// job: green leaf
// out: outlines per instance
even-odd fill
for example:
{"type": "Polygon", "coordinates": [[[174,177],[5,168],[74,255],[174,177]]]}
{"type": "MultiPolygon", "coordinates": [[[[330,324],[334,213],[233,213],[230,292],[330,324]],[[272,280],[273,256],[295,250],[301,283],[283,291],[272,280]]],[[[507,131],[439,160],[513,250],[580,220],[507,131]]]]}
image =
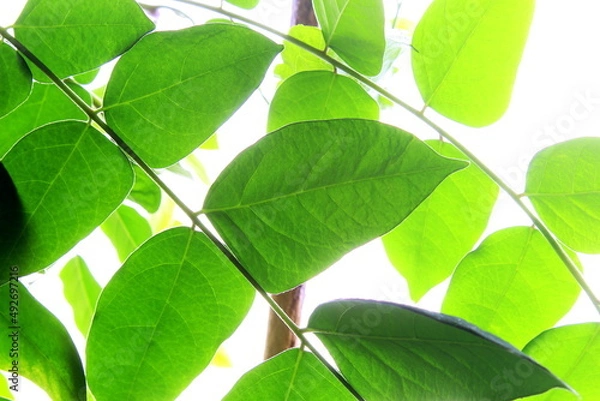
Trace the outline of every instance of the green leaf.
{"type": "MultiPolygon", "coordinates": [[[[18,265],[23,276],[44,268],[55,261],[90,233],[112,213],[124,199],[133,185],[133,175],[130,164],[121,151],[99,132],[86,123],[70,121],[45,125],[20,140],[3,159],[3,163],[15,186],[24,216],[22,226],[0,232],[0,265],[5,269],[11,265],[18,265]]],[[[7,278],[3,275],[0,282],[6,282],[7,278]]]]}
{"type": "Polygon", "coordinates": [[[576,251],[595,254],[600,253],[600,187],[600,138],[578,138],[548,147],[536,154],[531,162],[527,173],[526,194],[544,222],[562,242],[576,251]]]}
{"type": "Polygon", "coordinates": [[[247,28],[238,25],[210,24],[171,32],[159,32],[148,35],[120,59],[115,68],[107,88],[104,104],[108,122],[144,161],[153,167],[165,167],[175,163],[190,153],[211,136],[243,103],[259,85],[267,68],[281,47],[265,37],[247,28]]]}
{"type": "MultiPolygon", "coordinates": [[[[35,83],[30,97],[19,107],[8,115],[0,118],[0,156],[3,157],[17,141],[33,130],[47,123],[65,120],[87,120],[87,117],[59,88],[52,84],[51,85],[35,83]]],[[[86,90],[77,85],[69,85],[81,97],[88,102],[92,99],[86,90]]]]}
{"type": "Polygon", "coordinates": [[[63,291],[65,298],[70,304],[74,314],[75,323],[82,334],[87,336],[94,312],[97,301],[101,292],[101,288],[89,270],[87,265],[82,257],[76,256],[69,261],[62,269],[60,273],[60,277],[63,285],[63,291]]]}
{"type": "Polygon", "coordinates": [[[425,104],[445,116],[466,125],[477,127],[488,125],[498,120],[508,108],[512,90],[534,12],[534,0],[434,0],[417,25],[413,37],[412,65],[415,79],[425,104]]]}
{"type": "Polygon", "coordinates": [[[242,8],[247,9],[251,9],[257,6],[259,2],[259,0],[225,0],[229,3],[242,8]]]}
{"type": "Polygon", "coordinates": [[[27,65],[17,52],[0,40],[0,79],[3,83],[0,86],[0,117],[4,116],[12,111],[27,99],[30,94],[32,86],[32,75],[27,65]]]}
{"type": "MultiPolygon", "coordinates": [[[[76,349],[69,335],[58,319],[33,297],[26,288],[14,279],[0,288],[0,299],[3,299],[6,306],[0,309],[0,320],[5,333],[0,337],[0,348],[5,351],[0,353],[0,368],[10,373],[9,384],[15,384],[10,379],[14,376],[10,370],[13,366],[13,361],[18,361],[17,367],[19,376],[24,376],[38,385],[54,400],[82,400],[86,393],[86,383],[82,364],[76,349]],[[17,305],[11,301],[19,301],[17,305]]],[[[15,265],[11,270],[19,270],[15,265]]]]}
{"type": "Polygon", "coordinates": [[[529,341],[543,331],[553,326],[571,309],[579,294],[580,288],[551,246],[538,230],[528,227],[511,227],[497,232],[486,238],[477,249],[465,257],[456,269],[442,307],[442,312],[463,318],[483,329],[497,335],[520,349],[529,341]]]}
{"type": "Polygon", "coordinates": [[[348,381],[365,399],[374,401],[395,400],[427,401],[436,400],[469,400],[508,401],[520,397],[540,393],[554,387],[569,387],[527,356],[503,341],[460,319],[411,307],[368,300],[343,300],[320,305],[310,317],[309,327],[325,345],[348,381]]]}
{"type": "Polygon", "coordinates": [[[101,229],[110,240],[117,251],[121,263],[140,245],[146,240],[152,236],[152,230],[147,220],[143,217],[134,209],[126,205],[122,205],[101,225],[101,229]]]}
{"type": "Polygon", "coordinates": [[[600,364],[600,323],[595,322],[561,327],[549,330],[534,339],[522,351],[551,370],[555,374],[567,382],[579,394],[581,398],[567,392],[558,389],[554,389],[542,395],[526,399],[532,401],[591,401],[600,399],[600,388],[598,384],[600,380],[600,374],[598,368],[600,364]]]}
{"type": "Polygon", "coordinates": [[[354,401],[355,399],[313,354],[297,349],[290,349],[279,354],[246,373],[223,399],[223,401],[252,401],[275,400],[298,401],[354,401]]]}
{"type": "Polygon", "coordinates": [[[367,120],[332,120],[292,124],[272,133],[241,153],[219,176],[207,194],[203,210],[222,237],[257,281],[269,292],[280,292],[290,289],[323,271],[349,251],[387,232],[397,225],[434,190],[446,176],[466,166],[465,162],[443,158],[412,135],[394,127],[367,120]]]}
{"type": "Polygon", "coordinates": [[[268,130],[273,131],[291,123],[310,120],[320,120],[346,118],[359,118],[379,120],[379,109],[378,105],[361,86],[351,79],[328,71],[311,71],[298,73],[283,82],[276,92],[269,109],[268,130]]]}
{"type": "Polygon", "coordinates": [[[160,188],[152,180],[141,168],[134,164],[135,183],[128,197],[130,199],[140,205],[150,213],[155,213],[160,206],[162,195],[160,188]]]}
{"type": "Polygon", "coordinates": [[[152,238],[132,254],[102,292],[89,335],[86,352],[89,385],[97,400],[173,400],[210,362],[220,344],[233,333],[250,308],[254,292],[244,278],[204,234],[182,227],[165,231],[152,238]]]}
{"type": "Polygon", "coordinates": [[[1,375],[0,380],[0,401],[13,401],[14,397],[9,388],[9,384],[7,379],[5,376],[1,375]]]}
{"type": "Polygon", "coordinates": [[[133,0],[65,0],[61,1],[49,0],[28,0],[14,27],[17,39],[22,43],[59,77],[63,78],[92,70],[107,62],[126,51],[130,47],[142,36],[154,28],[153,24],[133,0]]]}
{"type": "Polygon", "coordinates": [[[342,59],[359,72],[369,76],[376,76],[381,71],[385,47],[384,24],[384,10],[382,0],[313,0],[314,9],[318,22],[322,29],[327,46],[331,47],[342,59]]]}
{"type": "MultiPolygon", "coordinates": [[[[288,41],[283,41],[284,47],[281,56],[283,63],[276,65],[274,71],[281,79],[285,79],[299,72],[306,71],[320,70],[333,71],[333,66],[327,62],[292,43],[288,41]]],[[[317,27],[301,25],[296,25],[290,28],[288,35],[292,37],[300,40],[316,49],[324,51],[326,46],[322,31],[317,27]]]]}
{"type": "MultiPolygon", "coordinates": [[[[395,229],[382,238],[385,249],[393,265],[407,280],[412,300],[416,302],[429,290],[450,276],[461,259],[473,248],[485,229],[498,195],[498,186],[492,181],[476,165],[472,164],[465,169],[449,177],[395,229]]],[[[466,156],[452,145],[441,141],[433,140],[425,142],[442,155],[459,159],[467,160],[466,156]]]]}

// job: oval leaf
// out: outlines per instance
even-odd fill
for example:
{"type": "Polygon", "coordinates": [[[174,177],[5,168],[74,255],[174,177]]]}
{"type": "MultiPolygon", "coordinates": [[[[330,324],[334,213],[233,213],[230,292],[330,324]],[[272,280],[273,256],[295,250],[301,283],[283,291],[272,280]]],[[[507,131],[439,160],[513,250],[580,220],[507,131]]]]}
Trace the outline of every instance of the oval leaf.
{"type": "Polygon", "coordinates": [[[272,131],[294,122],[346,118],[361,118],[375,120],[379,119],[379,106],[358,83],[349,78],[325,71],[299,72],[283,82],[275,94],[269,108],[268,130],[272,131]]]}
{"type": "Polygon", "coordinates": [[[134,209],[128,206],[122,205],[100,226],[102,230],[110,240],[115,248],[121,263],[140,245],[146,240],[152,236],[152,231],[150,225],[147,220],[143,217],[134,209]]]}
{"type": "Polygon", "coordinates": [[[203,210],[223,238],[258,282],[269,292],[283,292],[305,281],[324,270],[349,251],[391,230],[425,199],[446,176],[464,167],[465,162],[443,158],[412,135],[394,127],[367,120],[333,120],[289,125],[267,136],[240,154],[221,174],[209,190],[203,210]]]}
{"type": "Polygon", "coordinates": [[[161,189],[156,184],[141,168],[134,164],[135,183],[128,197],[130,199],[141,206],[150,213],[155,213],[159,208],[161,203],[162,195],[161,189]]]}
{"type": "MultiPolygon", "coordinates": [[[[3,159],[3,163],[14,183],[24,216],[23,225],[0,232],[0,266],[18,265],[23,276],[44,268],[55,261],[90,233],[112,213],[124,199],[133,185],[133,175],[130,163],[119,149],[104,136],[86,123],[70,121],[46,125],[36,130],[17,143],[3,159]]],[[[0,282],[6,282],[5,275],[0,278],[0,282]]]]}
{"type": "Polygon", "coordinates": [[[229,393],[224,397],[222,401],[254,401],[275,400],[298,401],[355,401],[355,397],[349,393],[325,366],[312,354],[299,349],[292,349],[283,352],[265,362],[248,372],[240,379],[229,393]]]}
{"type": "Polygon", "coordinates": [[[174,400],[209,363],[221,343],[230,336],[249,310],[253,299],[253,290],[242,276],[205,235],[186,228],[176,228],[164,232],[152,238],[131,255],[102,292],[91,328],[86,349],[89,386],[98,401],[138,399],[174,400]]]}
{"type": "Polygon", "coordinates": [[[511,227],[497,232],[486,238],[477,249],[465,257],[458,266],[452,278],[442,309],[444,313],[461,317],[509,342],[519,349],[540,333],[556,324],[571,308],[579,295],[580,288],[551,246],[538,230],[528,227],[511,227]]]}
{"type": "Polygon", "coordinates": [[[190,153],[206,140],[235,112],[260,84],[267,68],[281,48],[265,37],[247,28],[238,25],[220,24],[209,24],[177,31],[154,33],[145,37],[119,60],[109,82],[104,101],[107,121],[145,162],[154,167],[165,167],[175,163],[190,153]]]}
{"type": "MultiPolygon", "coordinates": [[[[332,65],[313,54],[287,41],[283,41],[284,48],[281,54],[282,64],[276,65],[274,71],[281,79],[285,79],[299,72],[306,71],[320,70],[333,71],[334,69],[332,65]]],[[[317,27],[301,25],[296,25],[290,28],[288,35],[301,41],[319,50],[324,51],[326,46],[322,31],[317,27]]]]}
{"type": "Polygon", "coordinates": [[[526,194],[544,222],[562,242],[576,251],[595,254],[600,253],[600,187],[600,138],[578,138],[545,148],[534,156],[527,173],[526,194]]]}
{"type": "Polygon", "coordinates": [[[543,367],[518,350],[501,340],[460,319],[401,305],[359,300],[343,300],[320,305],[310,317],[309,326],[324,344],[349,382],[366,399],[375,401],[394,400],[428,401],[435,400],[471,400],[508,401],[520,397],[540,393],[554,387],[568,387],[543,367]]]}
{"type": "MultiPolygon", "coordinates": [[[[450,276],[461,259],[471,250],[485,230],[499,191],[497,185],[475,165],[471,164],[465,169],[449,177],[395,229],[382,238],[385,249],[393,265],[407,280],[412,300],[417,301],[430,289],[450,276]]],[[[425,142],[435,150],[445,156],[467,160],[466,156],[451,144],[435,140],[425,142]]]]}
{"type": "Polygon", "coordinates": [[[0,79],[3,83],[0,86],[0,117],[4,116],[12,111],[27,99],[30,94],[32,86],[32,75],[27,65],[17,52],[0,40],[0,79]]]}
{"type": "Polygon", "coordinates": [[[259,0],[225,0],[229,3],[242,8],[247,9],[251,9],[257,6],[259,2],[259,0]]]}
{"type": "Polygon", "coordinates": [[[499,119],[507,109],[519,65],[526,41],[534,10],[534,0],[434,0],[416,27],[413,37],[412,65],[415,79],[426,106],[430,106],[442,115],[464,124],[477,127],[488,125],[499,119]]]}

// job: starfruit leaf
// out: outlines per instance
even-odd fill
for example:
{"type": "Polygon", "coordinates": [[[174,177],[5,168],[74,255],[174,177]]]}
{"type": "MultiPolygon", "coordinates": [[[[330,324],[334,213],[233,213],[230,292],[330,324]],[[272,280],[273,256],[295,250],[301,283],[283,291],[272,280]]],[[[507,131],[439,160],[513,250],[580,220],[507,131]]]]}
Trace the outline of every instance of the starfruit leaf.
{"type": "MultiPolygon", "coordinates": [[[[499,191],[498,187],[477,165],[471,164],[467,168],[449,177],[397,227],[382,238],[386,252],[391,262],[407,281],[411,297],[416,302],[429,290],[450,276],[462,258],[471,250],[485,230],[499,191]]],[[[463,160],[468,160],[464,154],[451,144],[435,140],[424,141],[443,156],[451,157],[463,160]]]]}
{"type": "Polygon", "coordinates": [[[600,388],[598,384],[600,377],[598,366],[600,366],[600,323],[594,322],[554,328],[544,332],[534,339],[522,351],[527,354],[545,366],[567,383],[578,393],[580,397],[560,389],[553,389],[544,394],[525,399],[531,401],[591,401],[600,399],[600,388]]]}
{"type": "Polygon", "coordinates": [[[288,290],[318,274],[351,250],[391,230],[405,218],[450,174],[466,166],[466,162],[443,158],[414,136],[399,129],[370,120],[332,120],[299,123],[287,126],[270,134],[243,152],[222,172],[208,192],[203,211],[229,246],[252,275],[267,291],[276,293],[288,290]]]}
{"type": "Polygon", "coordinates": [[[268,131],[273,131],[291,123],[312,120],[323,120],[345,118],[361,118],[375,120],[379,120],[379,107],[376,101],[357,83],[350,78],[326,71],[310,71],[296,74],[283,82],[275,94],[269,108],[268,125],[268,131]]]}
{"type": "Polygon", "coordinates": [[[487,237],[478,248],[465,257],[458,266],[453,276],[442,307],[442,312],[460,317],[502,338],[520,349],[532,339],[545,330],[553,326],[571,309],[580,292],[580,288],[552,247],[537,229],[529,227],[511,227],[494,233],[487,237]]]}
{"type": "Polygon", "coordinates": [[[0,345],[5,352],[0,352],[0,369],[8,372],[12,378],[13,361],[18,361],[18,375],[29,379],[45,391],[54,400],[77,400],[84,399],[86,392],[86,382],[82,364],[77,351],[67,331],[57,318],[51,313],[30,294],[26,287],[12,278],[17,276],[18,266],[12,266],[11,271],[11,280],[0,287],[0,297],[6,301],[6,308],[0,308],[0,321],[5,331],[4,335],[0,336],[0,345]]]}
{"type": "Polygon", "coordinates": [[[154,33],[145,37],[119,60],[109,81],[104,101],[104,108],[108,122],[140,157],[152,167],[159,168],[172,165],[190,153],[211,136],[245,101],[260,84],[269,65],[281,47],[263,36],[243,26],[223,24],[209,24],[176,31],[154,33]]]}
{"type": "Polygon", "coordinates": [[[152,180],[141,168],[134,164],[135,183],[128,197],[128,198],[141,206],[150,213],[155,213],[160,206],[162,195],[160,188],[152,180]]]}
{"type": "Polygon", "coordinates": [[[145,15],[137,3],[131,0],[95,0],[91,2],[86,0],[28,0],[14,26],[16,38],[60,78],[76,75],[95,69],[123,53],[145,34],[154,29],[154,25],[145,15]]]}
{"type": "Polygon", "coordinates": [[[309,318],[309,328],[323,343],[331,354],[342,373],[350,383],[365,399],[374,401],[395,400],[427,401],[436,400],[475,400],[506,401],[521,397],[540,393],[555,387],[570,388],[546,369],[511,345],[465,321],[449,316],[402,305],[368,300],[341,300],[320,305],[309,318]]]}
{"type": "Polygon", "coordinates": [[[384,10],[382,0],[313,0],[315,14],[322,29],[326,44],[338,54],[342,59],[359,72],[369,76],[376,76],[381,71],[385,49],[384,22],[384,10]]]}
{"type": "MultiPolygon", "coordinates": [[[[129,162],[119,148],[91,126],[83,122],[69,121],[46,125],[32,132],[17,143],[3,159],[3,164],[11,178],[18,195],[21,211],[23,215],[23,225],[0,232],[0,265],[4,269],[12,265],[19,265],[21,275],[25,275],[44,269],[63,255],[104,221],[122,202],[133,185],[133,173],[129,162]]],[[[5,273],[0,279],[3,284],[7,279],[5,273]]]]}
{"type": "Polygon", "coordinates": [[[86,354],[89,386],[98,401],[139,399],[174,400],[209,363],[223,341],[233,333],[250,308],[254,294],[253,289],[229,261],[204,234],[182,227],[160,233],[146,242],[131,255],[102,292],[88,338],[86,354]]]}
{"type": "Polygon", "coordinates": [[[600,183],[600,138],[587,137],[574,139],[545,148],[535,155],[528,168],[526,184],[526,194],[543,221],[564,244],[576,251],[596,254],[600,253],[600,183]]]}
{"type": "Polygon", "coordinates": [[[312,354],[296,348],[285,351],[264,362],[242,376],[229,393],[224,397],[222,401],[252,401],[275,400],[298,401],[353,401],[357,399],[345,389],[327,368],[312,354]]]}
{"type": "Polygon", "coordinates": [[[77,327],[84,337],[87,336],[95,309],[96,303],[102,289],[91,273],[84,259],[80,256],[76,256],[67,262],[59,274],[63,285],[63,293],[66,299],[71,306],[77,327]]]}
{"type": "Polygon", "coordinates": [[[417,25],[413,37],[412,66],[415,80],[425,104],[445,116],[463,124],[475,127],[486,126],[498,120],[508,107],[519,64],[523,53],[534,11],[534,0],[434,0],[417,25]]]}
{"type": "Polygon", "coordinates": [[[251,9],[257,6],[259,2],[259,0],[225,0],[229,3],[244,9],[251,9]]]}
{"type": "Polygon", "coordinates": [[[134,209],[125,205],[121,205],[101,226],[102,231],[108,237],[115,248],[121,263],[140,245],[146,240],[152,236],[152,230],[147,220],[134,209]]]}
{"type": "MultiPolygon", "coordinates": [[[[288,41],[283,41],[284,48],[281,54],[282,64],[275,65],[274,73],[284,80],[297,73],[305,71],[313,71],[317,70],[334,71],[333,66],[329,63],[288,41]]],[[[290,28],[288,35],[305,43],[319,50],[324,51],[326,46],[322,31],[317,27],[301,25],[296,25],[290,28]]]]}
{"type": "Polygon", "coordinates": [[[18,53],[5,43],[0,40],[0,79],[2,83],[0,86],[0,117],[7,115],[25,101],[30,94],[32,86],[32,74],[28,66],[18,53]]]}

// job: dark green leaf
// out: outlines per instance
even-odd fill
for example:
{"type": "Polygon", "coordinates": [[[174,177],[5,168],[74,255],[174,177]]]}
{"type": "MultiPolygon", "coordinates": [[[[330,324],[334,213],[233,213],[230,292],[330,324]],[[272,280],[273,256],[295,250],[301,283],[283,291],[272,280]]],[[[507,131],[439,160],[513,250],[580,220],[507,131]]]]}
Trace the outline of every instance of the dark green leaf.
{"type": "Polygon", "coordinates": [[[134,164],[135,183],[128,197],[130,199],[146,209],[150,213],[155,213],[158,209],[161,202],[162,194],[160,189],[141,168],[134,164]]]}
{"type": "Polygon", "coordinates": [[[154,25],[144,14],[138,5],[133,0],[65,0],[61,1],[51,0],[28,0],[15,25],[15,36],[22,43],[56,74],[61,78],[86,72],[98,67],[126,51],[131,46],[143,35],[153,29],[154,25]]]}
{"type": "MultiPolygon", "coordinates": [[[[334,69],[332,65],[292,43],[284,40],[284,50],[280,53],[283,63],[276,66],[274,71],[281,79],[285,79],[299,72],[306,71],[320,70],[333,71],[334,69]]],[[[288,34],[292,37],[298,39],[319,50],[325,50],[326,46],[322,31],[317,27],[301,25],[294,25],[290,30],[288,34]]]]}
{"type": "Polygon", "coordinates": [[[418,401],[449,400],[508,401],[520,397],[540,393],[554,387],[568,386],[520,351],[499,339],[460,319],[396,304],[357,300],[343,300],[320,305],[310,317],[309,326],[326,346],[344,375],[366,400],[373,401],[403,400],[418,401]]]}
{"type": "Polygon", "coordinates": [[[541,218],[562,242],[576,251],[588,253],[600,254],[600,138],[578,138],[549,147],[536,154],[530,164],[527,175],[526,193],[541,218]]]}
{"type": "Polygon", "coordinates": [[[379,108],[377,104],[360,85],[351,79],[328,71],[309,71],[296,74],[283,82],[276,92],[269,109],[268,130],[272,131],[294,122],[346,118],[359,118],[379,120],[379,108]]]}
{"type": "Polygon", "coordinates": [[[265,37],[247,28],[238,25],[210,24],[172,32],[158,32],[145,37],[119,60],[108,85],[105,97],[105,108],[108,123],[119,132],[122,138],[152,167],[167,167],[190,153],[211,136],[219,126],[233,114],[260,84],[268,66],[281,48],[265,37]]]}
{"type": "Polygon", "coordinates": [[[204,211],[224,239],[259,283],[269,292],[282,292],[302,283],[325,269],[349,251],[387,232],[397,225],[434,190],[446,176],[466,166],[465,162],[443,158],[412,135],[396,128],[369,120],[333,120],[293,124],[270,134],[243,152],[229,165],[212,186],[205,200],[204,211]]]}
{"type": "Polygon", "coordinates": [[[415,79],[425,103],[443,115],[464,124],[477,127],[488,125],[499,119],[507,109],[518,68],[526,41],[534,10],[534,0],[434,0],[418,24],[413,35],[413,47],[412,62],[415,79]]]}
{"type": "MultiPolygon", "coordinates": [[[[91,232],[111,214],[125,198],[133,183],[133,175],[130,164],[120,150],[95,129],[85,123],[72,121],[51,124],[39,128],[18,142],[3,159],[3,163],[14,183],[24,215],[22,226],[0,232],[0,265],[4,269],[11,265],[18,265],[23,276],[44,268],[55,261],[91,232]]],[[[3,275],[0,282],[6,282],[7,278],[3,275]]]]}
{"type": "Polygon", "coordinates": [[[259,0],[225,0],[229,3],[245,9],[250,9],[255,8],[257,4],[258,6],[259,0]]]}
{"type": "Polygon", "coordinates": [[[9,113],[26,100],[30,93],[32,85],[32,75],[27,65],[17,52],[0,40],[0,79],[2,83],[0,86],[0,117],[4,116],[9,113]]]}
{"type": "Polygon", "coordinates": [[[442,308],[442,312],[463,318],[483,329],[497,335],[520,349],[529,341],[543,331],[553,326],[571,309],[579,294],[580,288],[551,246],[538,230],[528,227],[511,227],[497,232],[486,238],[477,249],[465,257],[458,266],[453,276],[442,308]]]}
{"type": "Polygon", "coordinates": [[[326,44],[330,47],[345,61],[356,70],[368,76],[375,76],[381,71],[385,48],[384,25],[384,10],[382,0],[313,0],[315,14],[323,31],[326,44]]]}
{"type": "Polygon", "coordinates": [[[101,225],[101,229],[111,241],[117,252],[121,263],[140,245],[146,240],[152,236],[152,230],[147,220],[143,217],[134,209],[128,206],[122,205],[101,225]]]}
{"type": "MultiPolygon", "coordinates": [[[[390,260],[395,267],[407,280],[412,300],[417,301],[430,289],[450,276],[459,262],[473,247],[483,233],[498,195],[498,186],[492,181],[475,165],[471,163],[469,167],[449,177],[395,229],[383,237],[383,244],[390,260]]],[[[467,160],[466,156],[451,144],[439,141],[426,141],[432,148],[444,156],[467,160]]]]}
{"type": "Polygon", "coordinates": [[[249,310],[253,297],[253,290],[223,254],[202,234],[187,228],[176,228],[164,232],[152,238],[132,254],[102,292],[89,335],[86,354],[89,385],[98,401],[131,400],[173,400],[208,365],[220,344],[231,335],[249,310]]]}
{"type": "Polygon", "coordinates": [[[355,399],[325,367],[313,354],[297,349],[290,349],[268,360],[250,371],[243,376],[223,399],[223,401],[262,401],[266,400],[307,401],[354,401],[355,399]]]}
{"type": "MultiPolygon", "coordinates": [[[[69,335],[58,319],[33,297],[23,285],[12,280],[0,288],[0,299],[4,300],[5,307],[0,308],[0,320],[4,333],[0,338],[0,348],[5,351],[0,353],[0,369],[10,371],[14,360],[18,360],[18,374],[31,380],[48,393],[53,400],[85,400],[86,388],[86,383],[82,364],[76,349],[69,335]],[[13,301],[18,300],[18,310],[13,310],[14,305],[13,301]]],[[[10,378],[13,374],[9,372],[10,378]]],[[[16,266],[12,268],[18,270],[16,266]]]]}

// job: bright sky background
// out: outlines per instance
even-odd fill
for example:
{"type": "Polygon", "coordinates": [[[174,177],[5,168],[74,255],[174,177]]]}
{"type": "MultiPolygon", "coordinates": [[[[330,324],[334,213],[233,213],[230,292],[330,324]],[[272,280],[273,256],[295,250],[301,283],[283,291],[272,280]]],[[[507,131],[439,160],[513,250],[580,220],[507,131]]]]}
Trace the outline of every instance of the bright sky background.
{"type": "MultiPolygon", "coordinates": [[[[499,122],[483,129],[470,129],[438,117],[432,110],[427,113],[462,142],[518,191],[523,189],[527,163],[538,150],[551,144],[581,136],[598,136],[600,131],[600,60],[597,49],[597,40],[600,36],[600,26],[597,22],[600,6],[594,0],[575,0],[571,1],[546,0],[538,2],[535,16],[509,110],[499,122]],[[584,110],[588,112],[575,119],[571,109],[584,110]]],[[[380,242],[376,240],[350,253],[334,266],[308,283],[304,315],[307,319],[312,310],[319,304],[332,299],[353,297],[377,299],[411,304],[405,282],[389,263],[380,242]]],[[[209,367],[181,396],[178,400],[220,400],[241,374],[261,362],[268,311],[263,300],[257,298],[254,307],[236,334],[224,344],[233,364],[232,368],[209,367]]],[[[219,132],[220,150],[197,152],[212,181],[237,153],[253,143],[265,133],[267,105],[260,95],[256,94],[219,132]]],[[[73,322],[69,307],[59,295],[62,287],[57,275],[66,259],[60,261],[45,274],[32,277],[31,291],[66,324],[79,348],[83,350],[84,342],[73,322]]],[[[107,239],[97,232],[80,244],[76,251],[84,256],[101,284],[105,285],[118,267],[118,262],[107,239]]],[[[391,91],[419,109],[422,104],[411,75],[409,58],[406,52],[398,62],[401,72],[384,83],[391,91]]],[[[288,29],[290,17],[289,0],[261,0],[260,6],[246,14],[284,31],[288,29]]],[[[529,221],[506,196],[502,195],[496,207],[487,233],[513,225],[530,225],[529,221]]],[[[417,120],[396,108],[385,110],[381,118],[423,138],[435,137],[434,133],[417,120]]],[[[174,184],[191,206],[200,206],[207,187],[198,181],[191,189],[189,182],[175,179],[174,184]]],[[[560,324],[599,320],[588,300],[582,295],[575,308],[560,324]]],[[[14,22],[23,4],[22,0],[1,0],[0,5],[0,25],[5,26],[14,22]]],[[[583,256],[588,282],[600,293],[600,258],[583,256]]],[[[399,16],[416,22],[430,1],[405,0],[399,16]]],[[[436,287],[417,306],[438,311],[448,282],[436,287]]],[[[25,385],[19,400],[42,400],[32,385],[25,385]]],[[[182,6],[198,23],[214,16],[182,6]]],[[[272,96],[275,82],[269,73],[263,89],[267,99],[272,96]]],[[[165,16],[170,16],[167,25],[187,23],[166,11],[165,16]]],[[[396,1],[388,0],[385,7],[391,19],[395,10],[396,1]]]]}

